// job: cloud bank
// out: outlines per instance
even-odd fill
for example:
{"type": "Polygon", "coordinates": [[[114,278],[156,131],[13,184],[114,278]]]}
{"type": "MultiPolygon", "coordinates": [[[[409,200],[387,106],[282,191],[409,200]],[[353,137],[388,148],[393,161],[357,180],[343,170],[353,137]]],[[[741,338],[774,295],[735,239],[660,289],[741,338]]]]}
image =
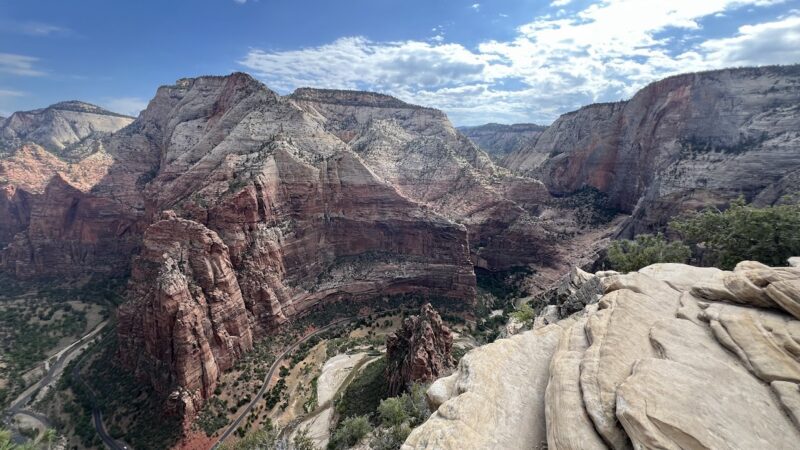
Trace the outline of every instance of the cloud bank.
{"type": "Polygon", "coordinates": [[[743,9],[768,7],[784,2],[780,0],[675,0],[668,2],[637,0],[607,0],[570,11],[563,10],[574,3],[568,0],[556,0],[551,3],[554,12],[517,28],[515,37],[507,41],[486,41],[472,48],[435,39],[392,42],[375,42],[360,36],[344,37],[322,46],[283,51],[250,50],[239,62],[271,87],[285,93],[302,86],[382,91],[408,101],[444,109],[457,124],[530,121],[548,124],[560,114],[591,102],[620,100],[629,97],[647,83],[677,73],[743,65],[785,64],[800,62],[800,11],[795,10],[769,21],[740,26],[722,37],[703,37],[703,20],[722,17],[731,13],[746,13],[743,9]]]}

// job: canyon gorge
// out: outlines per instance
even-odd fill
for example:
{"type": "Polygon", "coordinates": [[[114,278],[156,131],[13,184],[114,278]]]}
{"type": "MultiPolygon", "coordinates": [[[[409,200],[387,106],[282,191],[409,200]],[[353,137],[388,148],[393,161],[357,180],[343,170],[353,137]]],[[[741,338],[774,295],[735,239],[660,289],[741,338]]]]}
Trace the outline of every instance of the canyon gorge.
{"type": "MultiPolygon", "coordinates": [[[[530,330],[470,351],[454,370],[449,359],[412,340],[415,321],[390,346],[414,349],[395,363],[397,392],[408,375],[431,381],[453,369],[455,374],[434,382],[427,397],[439,410],[409,436],[404,448],[534,448],[544,442],[556,448],[721,448],[733,444],[787,449],[800,438],[798,267],[772,268],[749,261],[732,271],[684,266],[656,266],[628,274],[585,272],[612,239],[662,231],[671,217],[710,206],[724,207],[740,196],[753,205],[768,206],[793,202],[800,185],[800,65],[719,70],[674,76],[648,85],[627,101],[589,105],[560,117],[550,126],[523,124],[455,128],[443,112],[377,93],[305,88],[281,96],[248,74],[186,78],[160,88],[138,118],[127,117],[76,100],[0,118],[0,273],[13,279],[32,281],[86,277],[127,279],[123,303],[117,308],[115,364],[153,387],[187,417],[195,417],[219,386],[221,377],[265,338],[319,307],[340,302],[365,304],[406,296],[444,300],[469,311],[480,302],[478,275],[515,274],[519,298],[561,288],[578,307],[530,330]],[[736,429],[745,417],[710,423],[749,402],[761,404],[752,429],[736,429]],[[724,391],[702,388],[710,377],[726,377],[753,398],[729,399],[724,391]],[[689,401],[694,395],[707,410],[691,424],[689,401]]],[[[450,349],[453,339],[436,312],[426,310],[423,334],[450,349]]]]}

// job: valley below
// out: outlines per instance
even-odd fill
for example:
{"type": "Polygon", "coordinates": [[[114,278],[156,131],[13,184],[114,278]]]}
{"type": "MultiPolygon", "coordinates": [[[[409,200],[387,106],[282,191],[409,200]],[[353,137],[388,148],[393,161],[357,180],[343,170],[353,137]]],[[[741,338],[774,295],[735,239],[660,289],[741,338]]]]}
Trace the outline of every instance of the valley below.
{"type": "Polygon", "coordinates": [[[456,128],[443,112],[373,92],[303,88],[282,96],[246,73],[180,79],[159,89],[138,117],[128,117],[76,100],[0,118],[0,404],[14,443],[51,441],[58,449],[317,449],[790,448],[800,440],[800,274],[800,246],[800,65],[731,69],[674,76],[648,85],[627,101],[590,105],[561,116],[551,125],[515,124],[456,128]]]}

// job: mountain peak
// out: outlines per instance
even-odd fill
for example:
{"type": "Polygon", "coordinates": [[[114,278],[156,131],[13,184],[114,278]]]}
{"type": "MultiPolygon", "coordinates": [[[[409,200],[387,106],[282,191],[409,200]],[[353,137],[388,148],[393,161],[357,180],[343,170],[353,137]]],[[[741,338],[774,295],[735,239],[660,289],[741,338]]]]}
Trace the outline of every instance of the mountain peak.
{"type": "Polygon", "coordinates": [[[67,111],[107,115],[121,117],[131,117],[126,115],[113,112],[99,106],[92,104],[76,100],[69,100],[56,103],[44,109],[50,109],[52,110],[67,111]]]}

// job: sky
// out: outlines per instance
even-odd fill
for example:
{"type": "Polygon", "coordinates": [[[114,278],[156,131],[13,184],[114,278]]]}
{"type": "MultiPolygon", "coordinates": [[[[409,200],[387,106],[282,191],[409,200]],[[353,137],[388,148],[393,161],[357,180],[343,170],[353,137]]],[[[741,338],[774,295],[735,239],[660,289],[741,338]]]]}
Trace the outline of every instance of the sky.
{"type": "Polygon", "coordinates": [[[82,100],[133,116],[146,106],[158,87],[184,77],[246,71],[282,95],[301,87],[369,90],[390,94],[408,102],[443,109],[456,125],[532,122],[547,125],[560,115],[590,103],[627,99],[648,83],[672,74],[738,66],[800,63],[800,0],[466,0],[115,0],[0,0],[0,115],[42,107],[64,100],[82,100]]]}

